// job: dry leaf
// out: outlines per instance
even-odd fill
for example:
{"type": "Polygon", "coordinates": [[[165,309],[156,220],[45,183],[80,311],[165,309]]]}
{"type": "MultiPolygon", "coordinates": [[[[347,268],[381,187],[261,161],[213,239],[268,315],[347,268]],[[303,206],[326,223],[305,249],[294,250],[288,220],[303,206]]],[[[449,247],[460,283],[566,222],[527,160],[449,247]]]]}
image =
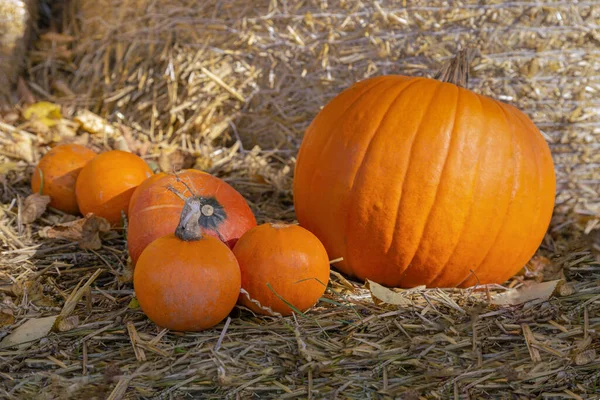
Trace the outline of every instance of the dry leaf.
{"type": "Polygon", "coordinates": [[[536,255],[528,262],[519,274],[524,276],[527,278],[533,279],[537,282],[543,281],[544,269],[548,267],[552,263],[547,257],[536,255]]]}
{"type": "Polygon", "coordinates": [[[579,353],[575,356],[575,364],[579,366],[588,364],[594,361],[595,361],[597,354],[596,356],[596,352],[594,349],[590,349],[579,353]]]}
{"type": "Polygon", "coordinates": [[[124,137],[120,136],[113,141],[112,146],[115,150],[118,150],[128,152],[132,152],[127,142],[124,137]]]}
{"type": "Polygon", "coordinates": [[[17,92],[19,99],[23,101],[23,103],[27,104],[31,104],[35,103],[35,97],[24,78],[20,75],[17,82],[17,92]]]}
{"type": "Polygon", "coordinates": [[[158,162],[161,171],[166,172],[170,172],[179,171],[183,169],[187,169],[193,167],[196,161],[195,157],[189,153],[178,150],[171,151],[163,150],[160,154],[158,162]]]}
{"type": "Polygon", "coordinates": [[[68,123],[61,120],[62,121],[53,127],[54,137],[53,139],[57,142],[59,142],[66,138],[72,138],[76,137],[76,131],[68,123]]]}
{"type": "Polygon", "coordinates": [[[1,328],[14,324],[15,320],[13,312],[9,309],[2,309],[4,310],[0,310],[0,328],[1,328]]]}
{"type": "Polygon", "coordinates": [[[402,294],[396,292],[372,281],[368,280],[366,282],[366,287],[370,290],[373,300],[375,304],[379,304],[384,303],[398,305],[408,305],[412,304],[410,300],[408,300],[402,296],[402,294]]]}
{"type": "Polygon", "coordinates": [[[80,248],[85,249],[91,249],[95,250],[101,248],[101,244],[100,233],[104,233],[109,232],[111,227],[109,222],[104,218],[96,216],[92,214],[88,214],[85,218],[86,220],[82,228],[82,238],[78,243],[80,248]]]}
{"type": "Polygon", "coordinates": [[[20,118],[20,114],[13,110],[11,110],[6,113],[2,113],[0,116],[1,120],[6,123],[12,125],[16,125],[20,118]]]}
{"type": "Polygon", "coordinates": [[[492,297],[491,304],[502,305],[516,305],[535,300],[547,300],[554,292],[560,280],[548,281],[550,282],[534,283],[529,285],[525,285],[519,288],[509,290],[498,294],[492,297]]]}
{"type": "Polygon", "coordinates": [[[51,127],[55,125],[62,117],[59,105],[50,102],[42,101],[33,104],[29,106],[23,110],[23,117],[27,120],[36,120],[42,123],[47,127],[51,127]]]}
{"type": "Polygon", "coordinates": [[[557,291],[559,296],[563,297],[573,295],[576,291],[575,287],[570,283],[560,280],[560,282],[557,286],[557,291]]]}
{"type": "Polygon", "coordinates": [[[82,129],[92,134],[105,134],[111,136],[116,133],[116,129],[106,120],[90,111],[86,110],[79,110],[73,119],[80,124],[82,129]]]}
{"type": "Polygon", "coordinates": [[[563,268],[558,264],[556,264],[546,257],[539,255],[535,255],[518,274],[530,279],[532,279],[538,282],[554,280],[565,279],[563,268]]]}
{"type": "Polygon", "coordinates": [[[50,196],[45,195],[41,195],[38,193],[33,193],[26,198],[24,202],[22,213],[22,222],[25,224],[31,224],[36,220],[45,212],[47,207],[51,200],[50,196]]]}
{"type": "Polygon", "coordinates": [[[56,90],[62,94],[66,96],[74,96],[75,94],[65,82],[61,80],[57,80],[52,83],[52,87],[56,90]]]}
{"type": "Polygon", "coordinates": [[[151,144],[150,142],[143,142],[137,139],[135,135],[133,135],[130,128],[122,124],[118,124],[121,135],[116,141],[119,145],[127,148],[128,150],[141,156],[146,154],[151,144]],[[124,143],[119,144],[120,141],[124,141],[124,143]]]}
{"type": "Polygon", "coordinates": [[[33,145],[32,139],[30,136],[20,135],[12,143],[6,144],[3,150],[5,151],[7,155],[24,160],[29,164],[34,163],[36,151],[33,145]]]}
{"type": "Polygon", "coordinates": [[[12,171],[15,171],[21,168],[19,164],[15,162],[11,162],[7,161],[0,164],[0,175],[4,175],[12,171]]]}
{"type": "Polygon", "coordinates": [[[57,331],[62,332],[69,331],[78,327],[79,325],[79,318],[77,315],[73,315],[66,318],[61,318],[59,319],[57,324],[56,325],[57,331]]]}
{"type": "Polygon", "coordinates": [[[23,296],[27,296],[27,300],[37,306],[44,306],[44,307],[56,305],[51,297],[44,295],[43,290],[43,286],[37,281],[33,280],[31,281],[24,281],[26,282],[19,281],[12,285],[11,289],[13,294],[19,298],[22,298],[23,296]]]}
{"type": "Polygon", "coordinates": [[[96,250],[101,248],[101,243],[100,234],[110,231],[110,223],[104,218],[88,213],[85,217],[74,221],[56,225],[52,227],[45,227],[38,232],[40,236],[46,238],[64,239],[78,242],[80,248],[96,250]]]}
{"type": "Polygon", "coordinates": [[[132,298],[129,304],[128,303],[128,308],[131,309],[136,309],[140,308],[139,302],[136,297],[132,298]]]}
{"type": "Polygon", "coordinates": [[[4,348],[18,346],[19,350],[23,350],[30,346],[33,342],[46,336],[52,328],[58,316],[57,315],[48,317],[30,319],[13,331],[0,342],[0,348],[4,348]]]}
{"type": "Polygon", "coordinates": [[[64,138],[61,143],[66,143],[79,144],[84,146],[88,146],[90,142],[90,137],[89,133],[83,133],[71,138],[64,138]]]}

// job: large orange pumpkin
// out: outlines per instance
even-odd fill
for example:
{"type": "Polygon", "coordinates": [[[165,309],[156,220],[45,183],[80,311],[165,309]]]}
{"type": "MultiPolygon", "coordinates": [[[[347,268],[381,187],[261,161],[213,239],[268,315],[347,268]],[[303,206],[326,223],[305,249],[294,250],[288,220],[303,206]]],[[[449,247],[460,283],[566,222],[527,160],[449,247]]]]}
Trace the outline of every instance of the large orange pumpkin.
{"type": "Polygon", "coordinates": [[[214,204],[215,214],[201,220],[203,233],[207,235],[217,237],[222,240],[231,248],[235,245],[236,240],[248,230],[256,225],[256,219],[243,196],[223,180],[204,172],[197,170],[184,170],[176,175],[168,174],[160,174],[144,182],[133,195],[129,210],[128,247],[131,259],[134,264],[146,246],[158,238],[172,232],[177,226],[184,204],[182,200],[169,191],[167,187],[171,186],[177,190],[190,196],[195,195],[209,198],[214,204]],[[189,193],[187,186],[191,189],[193,193],[189,193]]]}
{"type": "Polygon", "coordinates": [[[247,293],[241,293],[239,303],[260,314],[271,315],[273,311],[282,315],[291,315],[293,310],[287,303],[291,304],[296,309],[303,312],[314,306],[325,291],[329,278],[330,268],[327,253],[319,239],[306,229],[296,225],[266,223],[249,230],[238,241],[233,250],[241,268],[242,278],[242,287],[247,293]],[[260,306],[250,300],[258,301],[260,306]]]}
{"type": "Polygon", "coordinates": [[[81,170],[76,185],[76,197],[81,211],[84,215],[90,212],[107,219],[111,224],[116,225],[121,221],[121,211],[127,215],[130,199],[136,187],[153,174],[153,172],[143,159],[134,154],[118,150],[112,150],[98,155],[81,170]]]}
{"type": "Polygon", "coordinates": [[[214,326],[224,319],[236,305],[241,286],[241,278],[239,265],[232,251],[217,238],[202,235],[199,221],[214,214],[210,199],[195,196],[188,198],[181,214],[180,222],[173,233],[159,238],[146,247],[139,258],[133,277],[135,293],[141,308],[148,318],[161,327],[178,331],[201,331],[214,326]]]}
{"type": "Polygon", "coordinates": [[[41,158],[32,175],[31,186],[34,193],[42,190],[42,194],[50,196],[51,199],[50,206],[67,213],[73,214],[77,214],[79,211],[75,193],[75,187],[77,178],[82,168],[92,159],[96,156],[95,152],[81,145],[75,144],[64,144],[54,147],[41,158]]]}
{"type": "MultiPolygon", "coordinates": [[[[314,233],[324,244],[331,258],[344,258],[336,267],[349,275],[396,287],[424,285],[431,287],[467,287],[475,284],[502,283],[521,269],[541,243],[552,215],[555,195],[555,171],[549,147],[531,120],[515,107],[475,93],[451,83],[431,79],[402,76],[380,76],[359,82],[341,93],[322,109],[307,129],[298,155],[293,189],[295,209],[300,224],[314,233]]],[[[456,68],[447,75],[461,71],[456,68]]]]}

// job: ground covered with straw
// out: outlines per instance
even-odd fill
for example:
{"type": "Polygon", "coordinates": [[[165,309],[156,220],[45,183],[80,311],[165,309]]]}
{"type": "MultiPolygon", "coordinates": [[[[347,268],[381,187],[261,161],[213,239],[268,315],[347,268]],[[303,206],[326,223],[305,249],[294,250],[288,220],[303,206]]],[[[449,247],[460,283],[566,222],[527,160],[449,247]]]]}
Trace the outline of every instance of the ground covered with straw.
{"type": "Polygon", "coordinates": [[[0,397],[11,399],[232,398],[447,399],[501,398],[600,399],[600,294],[599,139],[600,8],[596,2],[461,2],[461,7],[443,2],[270,1],[258,5],[239,0],[201,2],[97,0],[94,7],[81,7],[76,0],[53,11],[59,19],[41,32],[28,56],[27,87],[19,87],[22,104],[3,110],[0,116],[0,342],[25,324],[52,322],[52,330],[21,346],[0,348],[0,397]],[[56,143],[78,142],[100,151],[115,148],[131,151],[143,157],[155,170],[202,169],[226,180],[245,196],[259,221],[295,221],[291,188],[295,156],[303,132],[321,106],[342,89],[364,77],[386,73],[432,76],[460,45],[476,48],[469,88],[517,105],[544,131],[555,156],[559,188],[555,218],[538,254],[518,275],[501,286],[449,289],[390,290],[350,280],[334,271],[325,296],[310,313],[286,318],[259,317],[238,307],[225,322],[203,333],[182,333],[160,330],[144,316],[135,299],[123,230],[101,233],[102,248],[92,249],[75,240],[48,238],[48,229],[76,218],[50,209],[31,222],[27,201],[32,170],[40,156],[56,143]],[[32,118],[27,109],[43,99],[46,118],[32,118]]]}

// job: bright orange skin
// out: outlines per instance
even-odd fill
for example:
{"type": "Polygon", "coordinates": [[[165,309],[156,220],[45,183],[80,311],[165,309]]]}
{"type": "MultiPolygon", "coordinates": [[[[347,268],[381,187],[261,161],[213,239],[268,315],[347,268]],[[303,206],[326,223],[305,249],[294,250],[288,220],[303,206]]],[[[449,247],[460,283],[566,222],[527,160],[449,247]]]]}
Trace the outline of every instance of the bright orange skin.
{"type": "Polygon", "coordinates": [[[113,150],[98,155],[81,170],[76,185],[76,197],[81,211],[84,215],[91,212],[106,219],[113,225],[118,225],[121,220],[121,210],[127,215],[131,196],[138,185],[154,174],[143,159],[131,153],[117,150],[113,150]]]}
{"type": "MultiPolygon", "coordinates": [[[[134,264],[146,246],[158,238],[170,233],[174,232],[179,222],[184,202],[167,188],[169,184],[187,197],[190,193],[180,181],[179,183],[173,174],[157,174],[161,177],[155,177],[141,184],[129,209],[128,247],[131,259],[134,264]]],[[[205,196],[214,196],[224,208],[227,214],[227,219],[219,226],[218,231],[228,246],[232,248],[237,240],[248,230],[256,225],[256,219],[243,196],[227,183],[220,179],[202,171],[189,169],[178,173],[178,177],[188,185],[196,195],[205,196]]],[[[216,232],[207,230],[203,234],[218,237],[216,232]]]]}
{"type": "Polygon", "coordinates": [[[468,287],[475,284],[502,283],[519,271],[535,252],[543,239],[553,212],[556,185],[554,167],[548,144],[530,119],[516,108],[451,84],[430,79],[399,76],[382,76],[365,80],[342,92],[321,110],[307,130],[298,155],[293,188],[296,214],[300,224],[314,233],[324,244],[331,258],[344,258],[334,266],[348,275],[394,287],[413,287],[421,284],[430,287],[468,287]]]}
{"type": "MultiPolygon", "coordinates": [[[[291,315],[293,311],[277,294],[297,309],[303,312],[313,307],[324,293],[329,280],[330,268],[326,250],[317,237],[307,230],[297,225],[263,224],[250,230],[239,239],[233,250],[242,271],[242,286],[249,294],[251,298],[256,300],[263,306],[268,307],[283,315],[291,315]],[[267,285],[271,286],[272,290],[267,285]]],[[[241,294],[238,302],[259,314],[270,315],[268,311],[261,309],[241,294]]]]}
{"type": "Polygon", "coordinates": [[[42,194],[50,196],[51,200],[49,206],[70,214],[77,214],[79,211],[75,193],[75,187],[77,178],[82,168],[92,159],[96,156],[95,152],[81,145],[75,144],[63,144],[53,148],[41,158],[32,175],[31,185],[33,193],[38,193],[42,184],[42,178],[40,175],[40,170],[43,175],[43,183],[42,194]]]}
{"type": "Polygon", "coordinates": [[[141,255],[134,271],[133,282],[136,296],[141,308],[148,318],[161,327],[177,331],[201,331],[212,327],[222,321],[234,308],[240,291],[241,283],[240,269],[234,255],[228,247],[218,239],[206,236],[199,240],[186,242],[171,234],[160,238],[150,244],[141,255]]]}
{"type": "Polygon", "coordinates": [[[143,181],[140,185],[136,187],[130,199],[128,210],[128,215],[131,215],[133,207],[140,193],[144,192],[146,188],[152,185],[155,181],[164,177],[169,174],[162,172],[160,172],[153,175],[147,179],[143,181]]]}

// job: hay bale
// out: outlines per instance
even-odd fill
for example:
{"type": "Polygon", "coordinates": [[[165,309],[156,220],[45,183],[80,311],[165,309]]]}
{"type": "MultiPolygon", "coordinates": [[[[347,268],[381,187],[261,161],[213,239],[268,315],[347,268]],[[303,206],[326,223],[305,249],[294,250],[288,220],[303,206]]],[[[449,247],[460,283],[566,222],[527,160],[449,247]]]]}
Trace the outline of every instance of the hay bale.
{"type": "Polygon", "coordinates": [[[37,18],[38,7],[36,0],[4,0],[0,2],[0,104],[9,104],[14,101],[13,94],[13,89],[24,62],[26,52],[30,36],[37,18]]]}
{"type": "Polygon", "coordinates": [[[108,118],[119,113],[136,124],[139,133],[154,141],[165,140],[194,148],[194,142],[219,139],[225,142],[240,138],[246,149],[258,144],[264,149],[275,149],[286,157],[294,156],[304,131],[323,104],[352,83],[369,76],[381,74],[433,75],[461,45],[478,48],[480,57],[473,62],[470,89],[513,104],[529,115],[550,141],[557,168],[559,209],[592,209],[597,206],[600,189],[600,124],[599,101],[600,39],[593,29],[600,4],[561,2],[491,2],[465,1],[459,7],[444,1],[393,2],[324,1],[252,2],[237,0],[195,2],[188,0],[100,0],[93,2],[74,0],[77,42],[73,67],[67,78],[78,97],[64,100],[88,105],[108,118]]]}

